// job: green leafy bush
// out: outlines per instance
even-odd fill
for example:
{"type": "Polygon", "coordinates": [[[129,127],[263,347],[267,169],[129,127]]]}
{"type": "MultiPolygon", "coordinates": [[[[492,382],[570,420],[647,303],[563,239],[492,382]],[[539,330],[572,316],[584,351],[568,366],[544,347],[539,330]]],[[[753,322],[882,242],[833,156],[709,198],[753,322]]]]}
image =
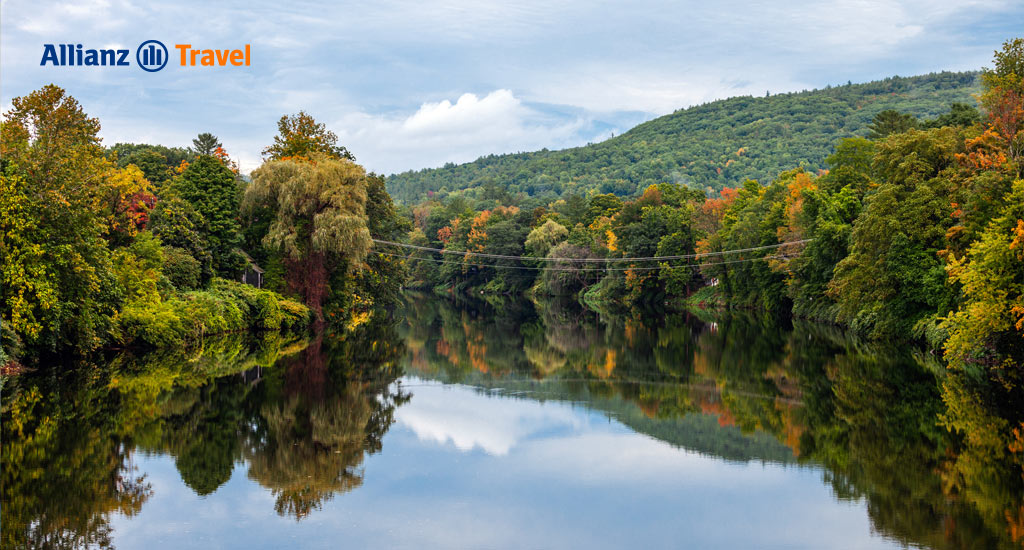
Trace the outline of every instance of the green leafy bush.
{"type": "Polygon", "coordinates": [[[278,304],[282,313],[282,328],[297,328],[306,326],[310,320],[310,311],[305,305],[290,299],[279,299],[278,304]]]}
{"type": "Polygon", "coordinates": [[[215,279],[210,289],[185,292],[165,301],[153,303],[133,303],[125,307],[119,318],[117,338],[123,344],[137,344],[158,347],[185,345],[211,335],[249,330],[301,329],[309,323],[309,311],[306,306],[270,291],[259,289],[233,281],[215,279]]]}
{"type": "Polygon", "coordinates": [[[120,313],[117,327],[119,339],[122,343],[143,342],[151,346],[162,347],[178,346],[184,343],[185,335],[185,328],[174,301],[154,303],[133,303],[126,306],[120,313]]]}
{"type": "Polygon", "coordinates": [[[164,261],[162,272],[177,290],[193,290],[200,286],[202,274],[202,266],[199,261],[185,250],[177,247],[164,247],[163,252],[164,261]]]}

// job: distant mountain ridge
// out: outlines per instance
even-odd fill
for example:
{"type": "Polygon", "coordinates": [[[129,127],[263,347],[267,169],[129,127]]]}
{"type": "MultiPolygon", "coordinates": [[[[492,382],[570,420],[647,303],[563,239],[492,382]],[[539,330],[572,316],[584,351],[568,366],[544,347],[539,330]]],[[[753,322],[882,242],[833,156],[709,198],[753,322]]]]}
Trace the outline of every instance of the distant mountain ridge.
{"type": "Polygon", "coordinates": [[[480,199],[489,187],[527,196],[542,203],[573,193],[585,194],[612,193],[622,196],[634,195],[649,185],[669,181],[691,185],[712,192],[737,185],[746,179],[771,180],[781,171],[801,166],[813,171],[825,168],[825,161],[839,138],[866,135],[868,125],[876,114],[889,108],[927,120],[948,112],[953,101],[975,105],[973,94],[979,91],[978,72],[943,72],[911,77],[893,77],[878,81],[763,97],[740,96],[679,110],[639,125],[622,134],[599,143],[561,150],[483,156],[469,163],[395,174],[387,178],[387,189],[396,200],[410,205],[432,196],[440,198],[455,194],[480,199]]]}

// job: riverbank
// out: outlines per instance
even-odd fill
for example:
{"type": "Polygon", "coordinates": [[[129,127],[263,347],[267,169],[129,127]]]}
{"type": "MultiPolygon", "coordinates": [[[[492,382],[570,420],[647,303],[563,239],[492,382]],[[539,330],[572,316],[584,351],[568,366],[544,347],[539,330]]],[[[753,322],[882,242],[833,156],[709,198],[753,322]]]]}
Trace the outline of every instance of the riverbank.
{"type": "Polygon", "coordinates": [[[223,279],[216,279],[209,289],[180,293],[164,301],[146,304],[131,304],[124,309],[118,318],[114,341],[127,346],[142,345],[157,347],[187,345],[207,336],[249,330],[275,330],[302,329],[309,324],[310,310],[304,305],[274,292],[223,279]]]}
{"type": "MultiPolygon", "coordinates": [[[[96,350],[193,348],[209,337],[245,332],[300,332],[309,326],[311,317],[310,310],[304,305],[275,292],[224,279],[214,279],[208,288],[181,292],[172,290],[147,301],[130,302],[114,315],[109,326],[96,350]]],[[[19,340],[8,332],[5,336],[0,363],[3,367],[3,374],[18,374],[40,357],[54,351],[23,348],[19,340]]]]}

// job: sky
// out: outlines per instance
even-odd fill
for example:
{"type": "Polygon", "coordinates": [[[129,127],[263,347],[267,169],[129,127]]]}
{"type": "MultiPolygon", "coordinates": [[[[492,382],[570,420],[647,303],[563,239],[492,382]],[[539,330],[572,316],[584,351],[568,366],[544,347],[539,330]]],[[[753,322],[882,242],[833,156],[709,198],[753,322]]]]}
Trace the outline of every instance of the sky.
{"type": "Polygon", "coordinates": [[[696,104],[739,95],[762,95],[944,70],[975,70],[987,65],[1003,41],[1024,34],[1024,2],[1017,0],[676,1],[392,0],[325,2],[78,0],[63,2],[5,0],[0,6],[0,109],[10,110],[11,100],[52,82],[64,88],[100,121],[105,145],[124,142],[187,146],[200,131],[217,135],[245,173],[258,166],[281,116],[304,110],[329,127],[368,170],[384,174],[470,161],[482,155],[570,147],[603,140],[650,119],[696,104]],[[128,48],[132,67],[40,67],[44,44],[79,43],[85,48],[128,48]],[[250,67],[180,67],[174,43],[212,50],[251,47],[250,67]],[[171,52],[171,62],[160,72],[148,73],[135,66],[135,48],[149,38],[162,41],[171,52]]]}

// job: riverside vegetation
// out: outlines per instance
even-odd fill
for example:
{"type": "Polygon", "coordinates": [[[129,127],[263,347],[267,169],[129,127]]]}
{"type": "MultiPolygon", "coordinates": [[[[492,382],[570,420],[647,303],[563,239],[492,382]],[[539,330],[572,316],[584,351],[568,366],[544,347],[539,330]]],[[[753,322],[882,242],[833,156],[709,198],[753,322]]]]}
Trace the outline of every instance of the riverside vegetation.
{"type": "Polygon", "coordinates": [[[61,88],[51,85],[15,100],[0,129],[0,244],[3,363],[10,367],[53,354],[88,353],[102,348],[132,346],[161,347],[196,343],[209,335],[246,330],[302,329],[330,318],[347,327],[367,321],[372,311],[396,294],[404,272],[386,259],[367,257],[371,237],[394,238],[404,222],[397,217],[381,177],[366,174],[329,132],[304,113],[280,119],[276,142],[265,150],[265,164],[245,179],[213,134],[199,134],[190,149],[122,144],[104,150],[97,135],[101,125],[61,88]],[[252,260],[267,268],[262,289],[236,282],[252,260]]]}
{"type": "MultiPolygon", "coordinates": [[[[209,522],[197,517],[196,506],[234,509],[232,495],[243,499],[247,514],[225,524],[265,539],[298,538],[308,545],[328,538],[324,524],[352,506],[379,514],[392,513],[412,492],[431,502],[401,515],[406,524],[412,514],[464,522],[466,516],[448,515],[447,502],[495,496],[458,493],[463,483],[480,493],[472,461],[486,452],[465,453],[427,438],[403,436],[402,412],[415,408],[428,380],[458,412],[488,404],[505,410],[544,405],[545,410],[591,411],[601,426],[616,424],[672,452],[672,474],[692,477],[693,459],[730,465],[731,477],[720,492],[689,494],[672,486],[660,499],[636,499],[662,509],[671,497],[735,515],[735,498],[790,507],[772,481],[748,484],[742,465],[787,483],[826,488],[816,504],[852,507],[886,543],[925,548],[1019,548],[1024,479],[1005,463],[982,456],[934,421],[945,409],[931,369],[936,359],[903,345],[869,341],[820,322],[779,320],[744,312],[669,313],[658,319],[594,314],[565,299],[511,300],[497,308],[483,302],[410,293],[393,317],[377,316],[340,336],[315,339],[275,332],[209,337],[202,348],[127,352],[46,375],[31,373],[11,379],[4,389],[2,476],[2,547],[134,547],[131,536],[172,522],[189,524],[189,536],[210,532],[209,522]],[[453,473],[434,479],[439,454],[448,451],[459,457],[453,473]],[[419,441],[412,451],[402,441],[419,441]]],[[[564,532],[591,532],[600,507],[649,488],[646,479],[635,480],[637,463],[621,458],[622,469],[601,468],[595,506],[583,499],[553,515],[564,532]]],[[[580,491],[569,475],[532,474],[520,467],[530,454],[517,450],[490,460],[488,484],[519,486],[526,493],[580,491]]],[[[837,540],[813,514],[784,514],[777,520],[815,532],[821,544],[843,546],[868,528],[853,529],[837,540]]],[[[530,415],[523,415],[509,433],[500,415],[479,419],[503,439],[531,429],[530,415]]],[[[552,445],[564,437],[577,446],[579,434],[556,423],[556,429],[533,429],[530,439],[552,445]]],[[[678,541],[685,517],[673,503],[656,536],[678,541]]],[[[615,504],[605,530],[649,531],[649,524],[623,517],[615,504]]],[[[367,524],[345,526],[350,541],[367,528],[378,540],[391,538],[367,524]]],[[[503,509],[513,516],[523,503],[501,491],[503,509]]],[[[560,509],[562,502],[526,502],[532,512],[560,509]]],[[[752,544],[780,534],[751,529],[747,535],[752,544]]],[[[586,447],[591,463],[606,459],[592,444],[586,447]]],[[[570,454],[555,462],[587,469],[570,454]]],[[[464,541],[457,528],[447,536],[464,541]]],[[[655,484],[676,483],[659,475],[655,484]]]]}

